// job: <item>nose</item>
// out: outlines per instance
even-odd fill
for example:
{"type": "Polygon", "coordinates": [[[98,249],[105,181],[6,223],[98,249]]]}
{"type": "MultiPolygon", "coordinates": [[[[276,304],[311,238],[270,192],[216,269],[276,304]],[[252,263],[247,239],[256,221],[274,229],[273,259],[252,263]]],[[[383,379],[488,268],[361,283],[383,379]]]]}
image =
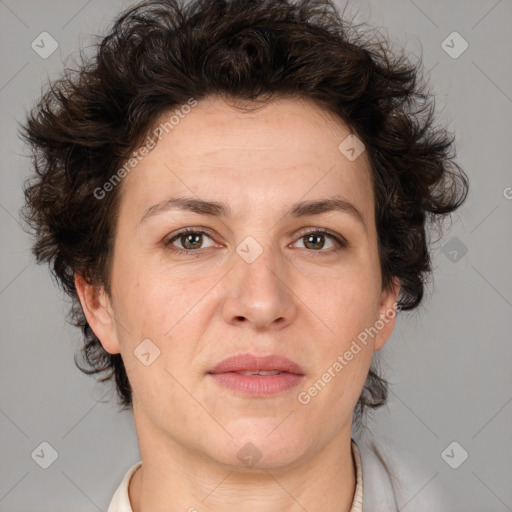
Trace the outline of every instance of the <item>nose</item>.
{"type": "Polygon", "coordinates": [[[286,327],[293,321],[297,312],[296,298],[292,290],[293,286],[290,272],[286,270],[283,259],[269,247],[265,247],[260,255],[251,263],[236,254],[234,267],[229,273],[224,284],[225,296],[222,312],[224,320],[231,325],[241,325],[245,324],[255,330],[278,330],[286,327]]]}

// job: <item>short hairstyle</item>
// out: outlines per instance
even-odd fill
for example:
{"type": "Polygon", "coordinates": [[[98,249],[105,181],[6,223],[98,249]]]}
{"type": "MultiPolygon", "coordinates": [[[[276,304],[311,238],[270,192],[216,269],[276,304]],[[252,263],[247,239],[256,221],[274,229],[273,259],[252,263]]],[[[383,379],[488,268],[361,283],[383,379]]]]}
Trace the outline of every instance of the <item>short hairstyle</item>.
{"type": "MultiPolygon", "coordinates": [[[[28,115],[20,135],[30,144],[35,175],[25,183],[24,217],[35,237],[33,250],[38,262],[49,262],[54,276],[72,300],[71,321],[83,330],[84,344],[80,352],[87,367],[75,363],[85,374],[105,374],[99,381],[115,380],[119,405],[129,409],[132,405],[132,392],[121,355],[107,353],[88,324],[80,304],[74,282],[75,273],[110,292],[110,268],[121,186],[115,187],[99,201],[95,195],[130,158],[164,113],[189,102],[215,95],[244,105],[264,104],[278,98],[307,99],[341,119],[364,144],[370,163],[375,202],[375,216],[383,288],[398,278],[400,285],[399,308],[406,310],[419,306],[432,267],[428,247],[429,227],[440,227],[442,218],[460,206],[467,196],[468,184],[464,171],[454,162],[454,137],[436,124],[433,96],[427,90],[420,63],[412,63],[402,52],[391,51],[388,39],[376,30],[364,30],[343,18],[331,0],[194,0],[184,3],[177,0],[156,0],[139,3],[120,14],[105,37],[100,38],[94,58],[82,57],[77,70],[67,68],[60,78],[52,82],[28,115]]],[[[380,376],[374,360],[353,415],[357,427],[368,408],[373,409],[386,403],[388,382],[380,376]]]]}

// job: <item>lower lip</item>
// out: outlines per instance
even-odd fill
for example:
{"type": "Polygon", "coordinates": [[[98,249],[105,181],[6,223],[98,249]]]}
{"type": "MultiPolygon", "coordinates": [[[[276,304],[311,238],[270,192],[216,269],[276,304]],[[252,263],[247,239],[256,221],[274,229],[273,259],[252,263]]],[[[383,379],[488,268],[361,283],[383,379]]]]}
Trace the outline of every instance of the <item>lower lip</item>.
{"type": "Polygon", "coordinates": [[[267,396],[279,393],[290,389],[300,384],[305,376],[301,375],[284,372],[280,374],[259,376],[260,375],[245,375],[234,372],[210,374],[221,386],[232,389],[244,395],[251,396],[267,396]]]}

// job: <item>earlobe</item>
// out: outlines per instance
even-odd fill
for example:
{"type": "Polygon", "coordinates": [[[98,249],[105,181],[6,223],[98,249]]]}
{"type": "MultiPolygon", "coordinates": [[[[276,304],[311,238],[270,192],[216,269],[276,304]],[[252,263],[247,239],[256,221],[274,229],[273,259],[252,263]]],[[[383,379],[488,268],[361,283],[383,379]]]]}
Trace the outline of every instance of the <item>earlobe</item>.
{"type": "Polygon", "coordinates": [[[377,322],[379,328],[378,333],[375,339],[374,350],[377,351],[382,349],[392,334],[395,324],[396,316],[398,312],[397,306],[400,290],[400,281],[395,277],[390,285],[382,291],[382,295],[379,310],[379,319],[377,322]]]}
{"type": "Polygon", "coordinates": [[[114,315],[108,295],[103,286],[99,286],[89,283],[81,276],[75,273],[75,287],[85,316],[89,325],[100,341],[104,349],[111,354],[115,354],[120,353],[120,349],[115,322],[114,315]]]}

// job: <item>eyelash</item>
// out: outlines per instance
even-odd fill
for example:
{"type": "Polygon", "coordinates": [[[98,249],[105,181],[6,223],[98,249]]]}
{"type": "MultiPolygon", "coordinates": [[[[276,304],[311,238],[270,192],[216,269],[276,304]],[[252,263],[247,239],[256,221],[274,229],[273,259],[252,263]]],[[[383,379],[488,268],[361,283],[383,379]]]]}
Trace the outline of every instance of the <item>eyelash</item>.
{"type": "MultiPolygon", "coordinates": [[[[202,229],[190,228],[185,228],[164,242],[165,247],[171,252],[178,255],[199,256],[202,250],[203,249],[181,249],[171,246],[173,242],[182,236],[190,233],[197,234],[204,234],[213,240],[213,237],[206,231],[202,229]]],[[[297,240],[305,237],[310,234],[323,235],[332,239],[339,246],[336,248],[332,248],[326,251],[324,250],[309,250],[309,252],[316,253],[315,256],[328,255],[348,247],[347,241],[342,237],[331,232],[331,231],[323,229],[315,229],[302,233],[297,240]]]]}

